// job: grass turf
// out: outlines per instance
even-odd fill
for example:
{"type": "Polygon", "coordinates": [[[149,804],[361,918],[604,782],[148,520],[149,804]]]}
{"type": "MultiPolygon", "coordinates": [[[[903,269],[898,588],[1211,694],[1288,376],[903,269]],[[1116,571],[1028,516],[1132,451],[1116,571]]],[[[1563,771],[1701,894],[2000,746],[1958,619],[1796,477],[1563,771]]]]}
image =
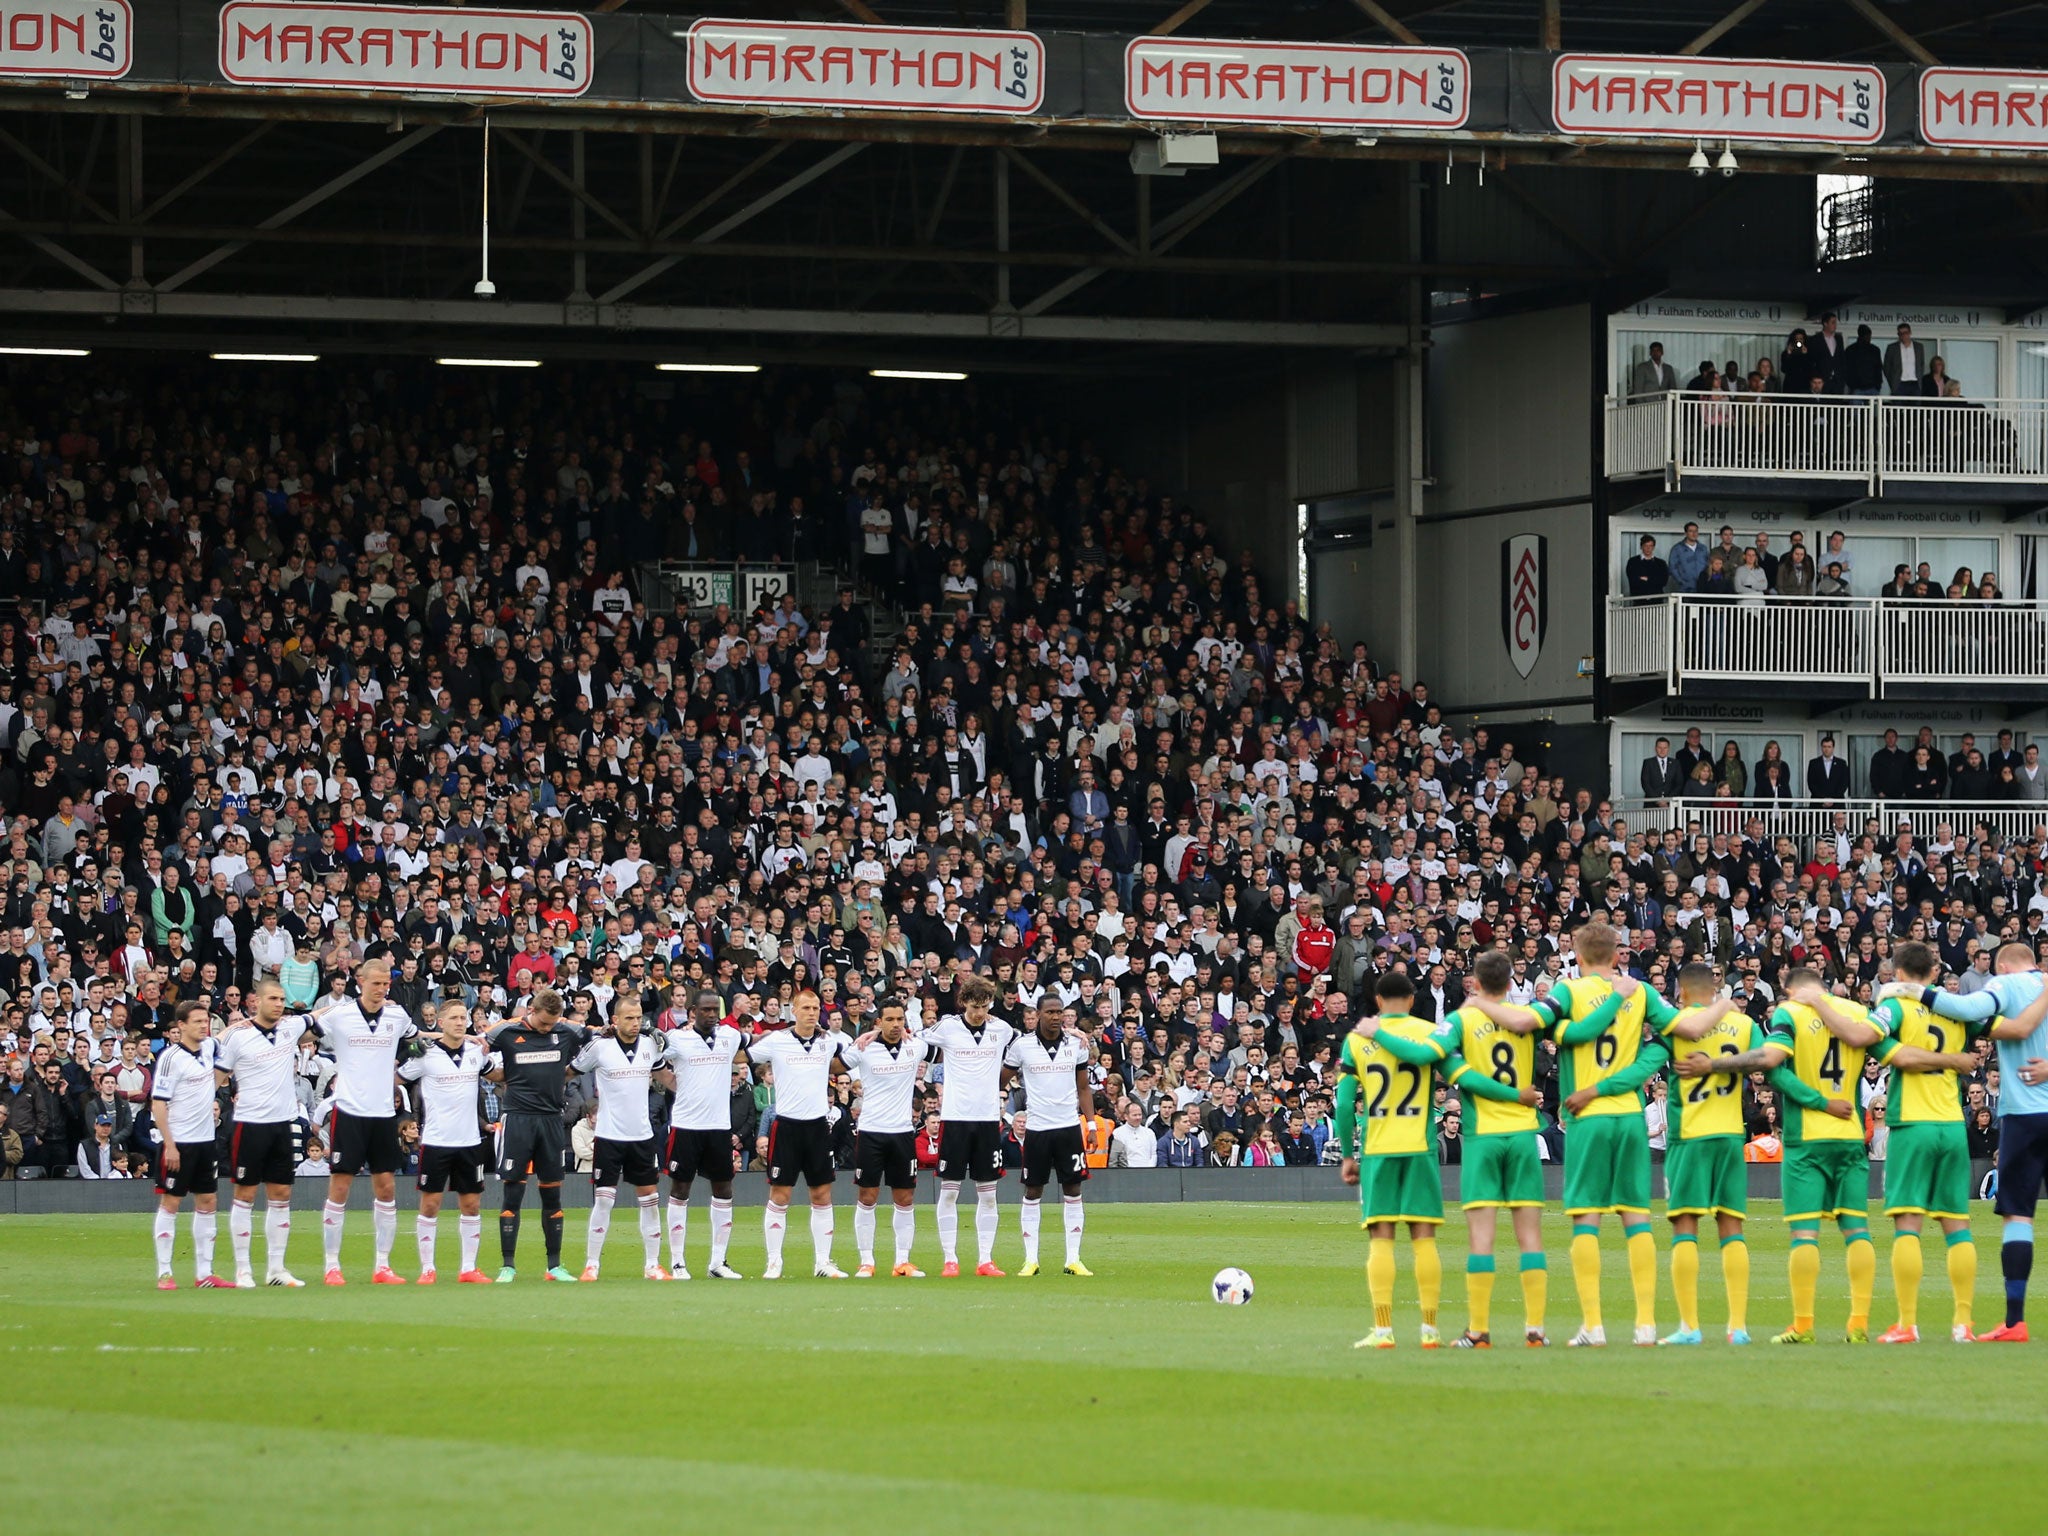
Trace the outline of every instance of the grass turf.
{"type": "MultiPolygon", "coordinates": [[[[453,1211],[441,1220],[442,1283],[430,1290],[368,1286],[368,1215],[351,1217],[345,1290],[321,1288],[310,1221],[292,1239],[305,1291],[196,1292],[181,1218],[177,1294],[155,1293],[147,1217],[13,1217],[0,1226],[0,1324],[11,1396],[8,1519],[21,1530],[77,1530],[83,1509],[133,1512],[155,1533],[223,1529],[484,1533],[671,1528],[760,1532],[1100,1529],[1639,1532],[1681,1508],[1690,1529],[2040,1531],[2048,1517],[2036,1450],[2048,1411],[2032,1349],[1952,1346],[1940,1240],[1928,1241],[1920,1347],[1847,1348],[1840,1240],[1824,1237],[1820,1347],[1785,1349],[1765,1341],[1788,1320],[1784,1230],[1769,1206],[1753,1219],[1752,1348],[1726,1348],[1715,1243],[1702,1242],[1702,1349],[1525,1350],[1513,1257],[1497,1276],[1493,1352],[1419,1351],[1412,1273],[1402,1239],[1395,1352],[1352,1351],[1368,1324],[1363,1239],[1346,1205],[1097,1205],[1084,1254],[1097,1277],[939,1281],[930,1208],[920,1209],[919,1256],[929,1281],[646,1284],[638,1278],[638,1230],[616,1217],[601,1285],[541,1284],[538,1222],[528,1219],[515,1286],[455,1286],[453,1211]],[[1249,1307],[1214,1306],[1206,1282],[1225,1263],[1246,1267],[1259,1287],[1249,1307]]],[[[1549,1216],[1550,1336],[1561,1343],[1577,1324],[1563,1221],[1549,1216]]],[[[1609,1337],[1628,1338],[1632,1309],[1617,1228],[1604,1232],[1609,1337]]],[[[1978,1219],[1980,1327],[2001,1317],[1995,1220],[1978,1219]]],[[[1444,1235],[1446,1337],[1463,1325],[1463,1233],[1455,1214],[1444,1235]]],[[[750,1277],[761,1268],[758,1212],[740,1212],[732,1261],[750,1277]]],[[[1893,1318],[1883,1220],[1873,1335],[1893,1318]]],[[[998,1262],[1018,1266],[1014,1210],[1005,1209],[998,1262]]],[[[798,1212],[787,1254],[808,1269],[808,1234],[798,1212]]],[[[414,1269],[410,1216],[402,1214],[397,1264],[414,1269]]],[[[837,1257],[851,1265],[850,1215],[840,1211],[837,1257]]],[[[1660,1325],[1675,1324],[1660,1250],[1660,1325]]],[[[580,1212],[564,1257],[581,1267],[580,1212]]],[[[495,1228],[486,1221],[485,1267],[495,1269],[495,1228]]]]}

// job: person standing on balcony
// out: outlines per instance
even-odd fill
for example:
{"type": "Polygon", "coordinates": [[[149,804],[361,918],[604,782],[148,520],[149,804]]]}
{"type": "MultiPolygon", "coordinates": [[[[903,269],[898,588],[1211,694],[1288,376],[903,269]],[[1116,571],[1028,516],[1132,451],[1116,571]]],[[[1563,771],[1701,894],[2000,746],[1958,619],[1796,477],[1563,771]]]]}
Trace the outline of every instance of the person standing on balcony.
{"type": "Polygon", "coordinates": [[[2040,763],[2040,752],[2038,746],[2031,744],[2025,748],[2020,766],[2015,774],[2019,787],[2019,798],[2024,801],[2039,802],[2048,801],[2048,770],[2040,763]]]}
{"type": "Polygon", "coordinates": [[[1819,756],[1808,762],[1807,785],[1809,798],[1831,804],[1848,798],[1851,793],[1851,774],[1847,762],[1835,756],[1835,742],[1833,736],[1823,736],[1819,756]]]}
{"type": "Polygon", "coordinates": [[[1929,747],[1925,745],[1916,745],[1913,754],[1913,763],[1907,774],[1903,798],[1916,801],[1934,800],[1940,797],[1946,782],[1946,775],[1929,747]]]}
{"type": "Polygon", "coordinates": [[[1912,762],[1910,755],[1900,747],[1897,729],[1887,729],[1883,736],[1884,745],[1873,755],[1867,771],[1870,794],[1879,799],[1902,799],[1912,762]]]}
{"type": "Polygon", "coordinates": [[[1644,760],[1640,774],[1640,782],[1645,798],[1666,805],[1682,792],[1685,784],[1684,771],[1672,754],[1670,740],[1659,736],[1655,741],[1653,755],[1644,760]]]}
{"type": "Polygon", "coordinates": [[[2005,769],[2011,768],[2016,775],[2022,761],[2021,753],[2016,749],[2014,734],[2010,729],[2002,729],[1998,734],[1996,748],[1987,756],[1986,764],[1995,777],[2001,775],[2005,769]]]}
{"type": "Polygon", "coordinates": [[[1707,566],[1708,551],[1700,539],[1698,523],[1689,521],[1685,524],[1681,542],[1674,546],[1669,558],[1669,569],[1673,587],[1678,592],[1688,593],[1696,590],[1707,566]]]}
{"type": "Polygon", "coordinates": [[[1815,595],[1824,598],[1843,598],[1851,595],[1845,572],[1841,562],[1830,559],[1826,565],[1825,572],[1816,582],[1815,595]]]}
{"type": "Polygon", "coordinates": [[[1902,563],[1895,565],[1893,579],[1880,588],[1879,597],[1886,599],[1898,599],[1907,598],[1912,595],[1914,583],[1910,566],[1902,563]]]}
{"type": "Polygon", "coordinates": [[[1649,345],[1647,359],[1636,364],[1632,370],[1629,393],[1632,397],[1673,392],[1678,387],[1674,368],[1664,361],[1664,348],[1662,342],[1653,342],[1649,345]]]}
{"type": "Polygon", "coordinates": [[[1765,574],[1767,586],[1774,589],[1780,560],[1770,549],[1770,535],[1766,532],[1759,532],[1755,538],[1753,546],[1760,566],[1765,574]]]}
{"type": "Polygon", "coordinates": [[[1871,326],[1859,324],[1856,341],[1843,350],[1839,377],[1842,386],[1849,396],[1873,398],[1881,394],[1886,375],[1885,360],[1873,342],[1871,326]]]}
{"type": "Polygon", "coordinates": [[[1795,327],[1791,333],[1779,361],[1780,389],[1789,395],[1804,396],[1811,392],[1811,380],[1817,376],[1822,376],[1816,354],[1809,344],[1807,331],[1802,327],[1795,327]]]}
{"type": "Polygon", "coordinates": [[[1923,344],[1913,339],[1911,325],[1901,324],[1897,327],[1897,340],[1886,347],[1883,360],[1883,372],[1892,396],[1918,396],[1921,392],[1921,382],[1927,374],[1927,359],[1923,344]]]}
{"type": "Polygon", "coordinates": [[[1778,595],[1786,597],[1811,597],[1815,592],[1816,576],[1814,565],[1803,545],[1794,545],[1779,566],[1776,590],[1778,595]]]}
{"type": "Polygon", "coordinates": [[[1625,568],[1626,594],[1631,598],[1658,597],[1667,590],[1671,582],[1671,571],[1667,563],[1657,555],[1657,546],[1655,537],[1645,534],[1639,542],[1640,553],[1628,561],[1625,568]]]}
{"type": "Polygon", "coordinates": [[[1761,604],[1769,589],[1769,579],[1760,561],[1759,552],[1752,547],[1741,551],[1741,563],[1733,573],[1733,588],[1739,600],[1752,605],[1761,604]]]}
{"type": "Polygon", "coordinates": [[[1772,740],[1767,743],[1754,775],[1755,799],[1765,802],[1788,800],[1795,794],[1790,764],[1784,760],[1779,742],[1772,740]]]}
{"type": "Polygon", "coordinates": [[[1951,796],[1955,801],[1974,802],[1991,800],[1996,777],[1988,766],[1981,752],[1973,747],[1965,755],[1963,765],[1952,772],[1950,783],[1951,796]]]}
{"type": "Polygon", "coordinates": [[[1928,369],[1922,378],[1919,392],[1923,397],[1937,399],[1945,397],[1950,383],[1945,360],[1942,356],[1937,355],[1930,360],[1928,369]]]}
{"type": "Polygon", "coordinates": [[[1853,580],[1854,556],[1846,549],[1846,534],[1839,529],[1827,535],[1824,551],[1817,562],[1823,570],[1832,562],[1840,565],[1842,578],[1847,581],[1853,580]]]}
{"type": "Polygon", "coordinates": [[[1823,382],[1822,393],[1842,394],[1844,386],[1844,364],[1848,343],[1841,333],[1836,315],[1831,312],[1823,315],[1820,332],[1812,339],[1811,346],[1815,359],[1815,371],[1823,382]]]}

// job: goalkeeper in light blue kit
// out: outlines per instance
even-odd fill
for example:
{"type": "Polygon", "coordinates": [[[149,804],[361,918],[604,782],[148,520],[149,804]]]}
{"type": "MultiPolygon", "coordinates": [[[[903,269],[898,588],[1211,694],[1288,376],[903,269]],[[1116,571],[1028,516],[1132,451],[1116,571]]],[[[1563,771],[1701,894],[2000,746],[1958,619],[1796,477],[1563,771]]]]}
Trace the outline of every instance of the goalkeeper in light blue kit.
{"type": "Polygon", "coordinates": [[[1997,1212],[2004,1219],[2001,1253],[2006,1302],[2004,1325],[1976,1336],[1980,1342],[2028,1342],[2024,1303],[2033,1261],[2035,1208],[2048,1170],[2048,985],[2029,946],[2013,943],[1998,949],[1993,980],[1983,989],[1966,996],[1916,984],[1892,983],[1886,994],[1917,998],[1938,1016],[1967,1024],[1998,1020],[1989,1033],[1996,1042],[2001,1077],[1997,1212]]]}

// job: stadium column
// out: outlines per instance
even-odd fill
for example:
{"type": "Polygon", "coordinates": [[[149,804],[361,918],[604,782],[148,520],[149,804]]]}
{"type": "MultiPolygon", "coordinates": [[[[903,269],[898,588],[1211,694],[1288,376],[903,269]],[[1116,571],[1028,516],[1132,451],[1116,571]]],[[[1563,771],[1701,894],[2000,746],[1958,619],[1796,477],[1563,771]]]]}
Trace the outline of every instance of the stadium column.
{"type": "MultiPolygon", "coordinates": [[[[1397,662],[1412,677],[1419,674],[1418,629],[1418,526],[1425,509],[1427,466],[1425,431],[1425,362],[1428,346],[1428,294],[1426,281],[1418,274],[1409,278],[1405,297],[1407,338],[1398,366],[1399,478],[1394,524],[1398,601],[1397,662]]],[[[1406,182],[1402,194],[1405,258],[1419,274],[1426,247],[1423,169],[1419,161],[1405,167],[1406,182]]]]}

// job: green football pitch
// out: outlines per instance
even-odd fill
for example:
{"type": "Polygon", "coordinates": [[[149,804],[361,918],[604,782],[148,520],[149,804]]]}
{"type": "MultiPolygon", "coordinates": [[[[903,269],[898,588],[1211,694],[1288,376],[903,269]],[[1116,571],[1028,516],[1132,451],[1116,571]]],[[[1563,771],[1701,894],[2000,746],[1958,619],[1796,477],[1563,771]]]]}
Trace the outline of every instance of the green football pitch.
{"type": "MultiPolygon", "coordinates": [[[[1362,1236],[1345,1205],[1096,1205],[1085,1254],[1097,1278],[645,1283],[630,1214],[615,1224],[601,1285],[540,1284],[531,1210],[522,1245],[530,1264],[513,1286],[452,1285],[454,1221],[442,1219],[443,1282],[432,1290],[368,1286],[368,1215],[351,1216],[346,1290],[319,1287],[313,1227],[302,1212],[293,1243],[305,1291],[195,1292],[182,1219],[176,1295],[155,1292],[147,1217],[14,1217],[0,1224],[0,1287],[10,1405],[5,1504],[11,1528],[60,1533],[119,1518],[151,1532],[399,1530],[489,1536],[528,1531],[1331,1531],[1635,1532],[1676,1522],[1688,1530],[2039,1532],[2048,1522],[2040,1453],[2048,1409],[2040,1347],[1952,1346],[1941,1246],[1929,1243],[1919,1347],[1846,1347],[1840,1243],[1825,1238],[1820,1345],[1788,1350],[1764,1342],[1787,1318],[1783,1230],[1769,1207],[1754,1221],[1753,1347],[1726,1348],[1714,1245],[1703,1251],[1704,1348],[1530,1351],[1519,1344],[1522,1299],[1511,1259],[1498,1278],[1493,1352],[1421,1351],[1405,1239],[1395,1352],[1353,1351],[1368,1324],[1362,1236]],[[1258,1295],[1241,1309],[1214,1305],[1207,1282],[1228,1263],[1251,1271],[1258,1295]]],[[[1550,1335],[1561,1342],[1577,1324],[1561,1219],[1550,1217],[1550,1335]]],[[[1605,1296],[1610,1332],[1626,1340],[1632,1311],[1617,1232],[1608,1232],[1605,1296]]],[[[1979,1220],[1979,1322],[2000,1318],[1996,1221],[1979,1220]]],[[[1463,1233],[1454,1219],[1444,1240],[1446,1335],[1463,1326],[1463,1233]]],[[[741,1211],[732,1259],[750,1277],[760,1270],[759,1212],[741,1211]]],[[[1893,1319],[1882,1231],[1875,1323],[1893,1319]]],[[[920,1209],[919,1261],[937,1271],[931,1210],[920,1209]]],[[[1014,1209],[1005,1208],[999,1263],[1018,1264],[1014,1209]]],[[[397,1264],[413,1270],[410,1214],[402,1214],[397,1264]]],[[[851,1265],[850,1218],[841,1210],[837,1257],[851,1265]]],[[[580,1266],[583,1231],[573,1213],[566,1257],[580,1266]]],[[[800,1219],[789,1255],[809,1257],[800,1219]]],[[[1659,1323],[1674,1324],[1667,1280],[1659,1323]]]]}

